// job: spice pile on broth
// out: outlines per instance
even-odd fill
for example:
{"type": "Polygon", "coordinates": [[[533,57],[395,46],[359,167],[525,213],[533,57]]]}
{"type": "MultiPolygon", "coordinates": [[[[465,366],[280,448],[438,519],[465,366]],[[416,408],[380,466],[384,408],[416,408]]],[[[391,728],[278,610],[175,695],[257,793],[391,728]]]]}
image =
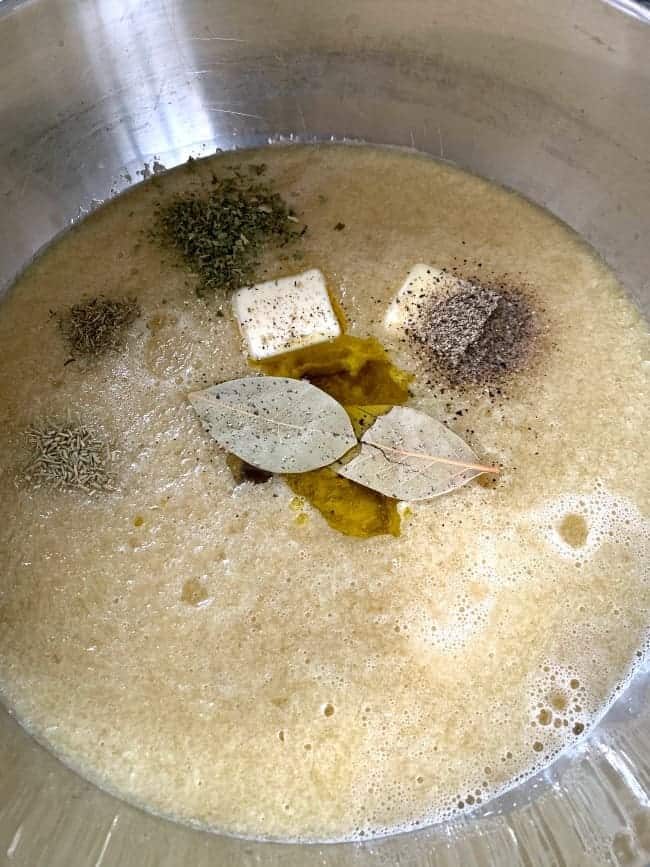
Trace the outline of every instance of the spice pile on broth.
{"type": "Polygon", "coordinates": [[[0,696],[25,727],[78,772],[145,809],[203,827],[255,838],[303,841],[357,840],[426,825],[473,809],[539,769],[586,734],[624,686],[647,650],[649,470],[640,462],[650,421],[647,393],[648,328],[604,263],[567,227],[520,197],[448,165],[390,149],[331,145],[283,147],[221,155],[160,174],[100,208],[47,249],[19,278],[0,307],[0,401],[5,422],[0,431],[0,696]]]}

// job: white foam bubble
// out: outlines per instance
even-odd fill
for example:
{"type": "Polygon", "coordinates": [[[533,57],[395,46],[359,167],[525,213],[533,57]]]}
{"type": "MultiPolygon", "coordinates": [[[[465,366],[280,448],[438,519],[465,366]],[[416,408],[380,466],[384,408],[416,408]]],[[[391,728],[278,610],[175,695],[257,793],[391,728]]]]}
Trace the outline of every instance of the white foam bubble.
{"type": "Polygon", "coordinates": [[[597,483],[593,492],[583,494],[565,493],[545,503],[530,515],[534,527],[550,547],[563,558],[581,564],[591,559],[605,542],[611,542],[635,549],[639,553],[638,563],[650,564],[650,524],[631,501],[622,496],[608,492],[601,484],[597,483]],[[584,519],[585,536],[583,544],[571,544],[562,532],[562,523],[569,515],[584,519]]]}

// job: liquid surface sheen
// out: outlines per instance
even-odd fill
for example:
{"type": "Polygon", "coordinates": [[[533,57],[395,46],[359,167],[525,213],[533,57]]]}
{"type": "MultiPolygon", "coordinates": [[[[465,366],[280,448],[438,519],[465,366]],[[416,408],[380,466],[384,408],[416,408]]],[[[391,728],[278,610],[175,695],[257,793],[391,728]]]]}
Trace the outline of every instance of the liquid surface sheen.
{"type": "Polygon", "coordinates": [[[227,155],[158,177],[102,208],[59,240],[23,274],[0,309],[0,406],[0,688],[4,701],[42,742],[91,780],[153,811],[235,834],[293,840],[356,839],[422,825],[467,810],[536,770],[587,731],[622,686],[644,651],[649,604],[647,435],[650,413],[643,364],[648,345],[646,327],[609,271],[577,236],[545,212],[491,184],[425,158],[367,147],[309,146],[227,155]],[[430,502],[411,504],[403,514],[401,534],[361,539],[340,534],[278,479],[235,486],[224,455],[206,436],[187,400],[188,391],[251,373],[229,307],[195,297],[192,276],[150,238],[154,205],[178,190],[209,185],[212,170],[262,160],[269,165],[266,174],[308,226],[297,261],[291,248],[269,252],[259,269],[260,281],[319,267],[347,317],[349,334],[377,337],[400,367],[415,374],[410,404],[445,421],[485,460],[504,464],[497,484],[476,482],[430,502]],[[501,393],[477,386],[459,392],[438,382],[410,344],[384,329],[382,317],[415,262],[508,280],[524,287],[539,313],[545,334],[528,370],[505,381],[501,393]],[[25,484],[20,471],[29,458],[24,433],[32,423],[70,415],[104,432],[114,447],[115,491],[99,495],[25,484]],[[136,296],[142,315],[130,325],[125,348],[92,361],[73,360],[50,313],[100,293],[112,298],[136,296]]]}

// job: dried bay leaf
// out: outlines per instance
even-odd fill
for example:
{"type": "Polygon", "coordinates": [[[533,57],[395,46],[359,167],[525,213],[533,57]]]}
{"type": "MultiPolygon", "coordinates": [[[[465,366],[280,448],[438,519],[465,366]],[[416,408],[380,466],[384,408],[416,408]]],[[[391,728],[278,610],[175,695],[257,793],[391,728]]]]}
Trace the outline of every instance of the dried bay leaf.
{"type": "Polygon", "coordinates": [[[465,484],[483,472],[498,472],[497,468],[478,463],[478,457],[464,441],[440,422],[426,414],[408,407],[395,406],[388,413],[381,415],[362,434],[360,452],[348,463],[336,465],[335,470],[342,476],[390,497],[401,500],[427,500],[441,495],[465,484]]]}
{"type": "Polygon", "coordinates": [[[275,473],[299,473],[317,469],[332,463],[357,444],[351,422],[343,407],[323,391],[305,381],[281,377],[264,376],[238,379],[189,394],[189,400],[199,416],[206,431],[224,448],[255,467],[275,473]]]}

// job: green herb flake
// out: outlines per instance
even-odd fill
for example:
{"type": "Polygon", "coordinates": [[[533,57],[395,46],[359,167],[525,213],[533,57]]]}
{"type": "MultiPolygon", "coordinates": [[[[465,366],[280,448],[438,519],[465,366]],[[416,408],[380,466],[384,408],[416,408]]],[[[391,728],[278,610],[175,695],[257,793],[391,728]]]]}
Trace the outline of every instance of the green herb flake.
{"type": "MultiPolygon", "coordinates": [[[[264,247],[271,243],[281,247],[301,237],[296,227],[298,220],[281,196],[267,184],[251,178],[237,168],[225,177],[212,176],[212,187],[207,194],[190,192],[177,195],[158,209],[153,236],[162,244],[176,249],[186,263],[199,277],[197,294],[204,296],[220,292],[230,292],[254,282],[254,273],[264,247]]],[[[261,164],[254,169],[256,177],[262,173],[261,164]]]]}

